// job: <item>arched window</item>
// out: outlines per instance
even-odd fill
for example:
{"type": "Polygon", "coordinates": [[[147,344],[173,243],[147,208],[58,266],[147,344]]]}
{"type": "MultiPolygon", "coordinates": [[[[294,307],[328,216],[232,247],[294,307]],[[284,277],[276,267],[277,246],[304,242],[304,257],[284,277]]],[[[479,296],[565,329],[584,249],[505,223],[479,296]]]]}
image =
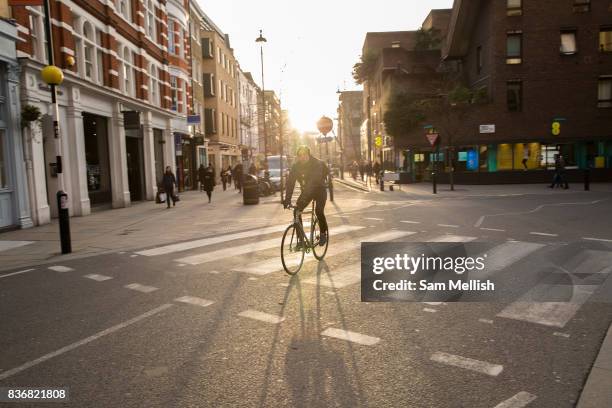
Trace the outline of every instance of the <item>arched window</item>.
{"type": "Polygon", "coordinates": [[[87,79],[94,79],[94,47],[93,30],[89,22],[84,22],[82,32],[83,32],[84,68],[84,74],[87,79]]]}

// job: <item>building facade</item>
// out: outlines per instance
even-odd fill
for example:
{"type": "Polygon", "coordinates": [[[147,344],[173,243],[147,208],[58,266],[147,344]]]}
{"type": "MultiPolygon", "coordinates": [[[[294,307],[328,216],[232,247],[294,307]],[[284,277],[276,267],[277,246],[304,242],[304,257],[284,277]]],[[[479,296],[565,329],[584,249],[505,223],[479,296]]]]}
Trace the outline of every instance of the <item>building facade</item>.
{"type": "Polygon", "coordinates": [[[259,133],[258,96],[261,91],[259,87],[255,82],[250,72],[244,72],[239,69],[239,98],[240,120],[240,142],[243,158],[246,158],[250,163],[259,153],[259,133]]]}
{"type": "Polygon", "coordinates": [[[260,140],[259,144],[260,156],[266,151],[268,156],[278,155],[280,150],[280,138],[281,122],[282,118],[280,101],[275,92],[271,90],[265,90],[259,97],[259,105],[264,109],[260,110],[259,119],[259,128],[260,140]]]}
{"type": "Polygon", "coordinates": [[[89,214],[92,206],[126,207],[133,201],[154,199],[163,169],[168,165],[176,170],[175,142],[188,131],[185,120],[190,83],[189,78],[188,14],[186,4],[179,0],[159,1],[155,0],[139,1],[116,0],[105,3],[77,0],[51,1],[52,30],[55,65],[63,69],[65,78],[58,90],[59,115],[61,142],[60,151],[56,152],[53,138],[49,87],[40,80],[40,71],[48,62],[43,9],[39,6],[13,6],[13,15],[18,25],[20,40],[17,45],[17,53],[21,60],[21,105],[37,107],[43,114],[40,126],[24,127],[25,153],[32,166],[26,166],[32,217],[36,224],[44,224],[57,214],[55,192],[59,189],[55,158],[60,153],[63,157],[64,190],[68,193],[70,214],[80,216],[89,214]]]}
{"type": "Polygon", "coordinates": [[[365,149],[362,150],[362,145],[360,128],[363,122],[362,105],[363,91],[344,91],[339,93],[338,120],[338,136],[340,139],[340,143],[342,150],[344,166],[354,161],[359,161],[363,159],[367,159],[367,136],[365,149]]]}

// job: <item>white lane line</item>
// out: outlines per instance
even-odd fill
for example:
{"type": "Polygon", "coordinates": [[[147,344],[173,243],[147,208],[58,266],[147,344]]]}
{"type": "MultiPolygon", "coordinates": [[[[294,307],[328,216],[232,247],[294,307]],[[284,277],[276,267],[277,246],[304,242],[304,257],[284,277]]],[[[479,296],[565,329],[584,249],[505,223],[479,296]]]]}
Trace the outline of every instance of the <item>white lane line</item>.
{"type": "Polygon", "coordinates": [[[570,334],[559,332],[554,332],[553,335],[559,337],[569,338],[570,336],[570,334]]]}
{"type": "Polygon", "coordinates": [[[544,236],[556,237],[559,235],[557,234],[546,233],[538,232],[532,232],[528,233],[531,235],[544,236]]]}
{"type": "Polygon", "coordinates": [[[366,217],[362,218],[366,220],[379,221],[383,221],[383,219],[381,218],[366,217]]]}
{"type": "Polygon", "coordinates": [[[254,310],[247,310],[238,314],[238,316],[249,318],[260,321],[273,324],[278,324],[285,320],[285,318],[278,316],[258,311],[254,310]]]}
{"type": "Polygon", "coordinates": [[[7,274],[3,275],[0,275],[0,279],[12,276],[29,272],[36,270],[34,269],[26,269],[28,270],[24,270],[7,274]]]}
{"type": "Polygon", "coordinates": [[[441,352],[436,352],[431,356],[431,360],[440,363],[474,371],[493,376],[497,376],[503,371],[503,366],[460,356],[441,352]]]}
{"type": "Polygon", "coordinates": [[[459,228],[459,226],[458,225],[442,224],[436,224],[441,227],[455,228],[459,228]]]}
{"type": "Polygon", "coordinates": [[[437,237],[428,240],[425,242],[468,242],[473,241],[477,239],[476,237],[461,236],[453,235],[445,235],[437,237]]]}
{"type": "Polygon", "coordinates": [[[521,391],[512,397],[502,402],[493,408],[522,408],[526,406],[538,397],[527,392],[521,391]]]}
{"type": "Polygon", "coordinates": [[[503,229],[489,228],[479,228],[482,230],[491,231],[504,232],[507,230],[503,229]]]}
{"type": "Polygon", "coordinates": [[[422,303],[434,306],[441,305],[444,303],[442,302],[422,302],[422,303]]]}
{"type": "Polygon", "coordinates": [[[124,287],[128,289],[138,291],[144,293],[149,293],[158,290],[158,288],[150,286],[143,285],[136,283],[132,283],[134,284],[125,285],[124,287]]]}
{"type": "Polygon", "coordinates": [[[3,251],[21,247],[29,245],[35,242],[33,241],[4,241],[0,240],[0,252],[3,251]]]}
{"type": "Polygon", "coordinates": [[[481,271],[474,271],[474,277],[481,279],[490,276],[492,273],[500,271],[519,261],[534,252],[544,247],[544,244],[516,241],[509,241],[494,247],[485,253],[486,257],[485,268],[481,271]]]}
{"type": "Polygon", "coordinates": [[[82,277],[100,282],[113,279],[112,277],[96,274],[89,274],[82,277]]]}
{"type": "Polygon", "coordinates": [[[424,313],[425,312],[432,313],[436,313],[437,311],[436,309],[428,308],[423,308],[424,313]]]}
{"type": "Polygon", "coordinates": [[[399,222],[402,222],[400,223],[413,224],[420,224],[420,222],[414,221],[404,220],[399,222]]]}
{"type": "Polygon", "coordinates": [[[493,320],[481,318],[477,320],[479,321],[479,322],[487,324],[493,324],[494,322],[493,320]]]}
{"type": "Polygon", "coordinates": [[[286,228],[286,225],[277,225],[261,229],[257,229],[225,235],[207,238],[159,247],[138,252],[135,254],[146,256],[155,256],[168,254],[212,245],[229,241],[269,234],[282,231],[286,228]]]}
{"type": "Polygon", "coordinates": [[[28,362],[18,367],[0,373],[0,380],[3,380],[39,364],[89,343],[109,334],[115,332],[140,321],[163,311],[173,306],[172,304],[165,304],[141,315],[129,320],[104,330],[84,339],[47,354],[34,360],[28,362]]]}
{"type": "Polygon", "coordinates": [[[213,301],[197,297],[188,296],[184,296],[179,298],[174,299],[175,302],[179,302],[198,306],[205,307],[212,305],[215,302],[213,301]]]}
{"type": "MultiPolygon", "coordinates": [[[[186,257],[184,258],[176,259],[175,262],[196,265],[209,262],[218,261],[222,259],[233,258],[238,256],[272,248],[276,248],[280,247],[281,241],[281,236],[273,239],[251,243],[233,247],[226,248],[214,251],[186,257]]],[[[331,228],[330,233],[333,239],[334,235],[355,231],[364,228],[360,226],[343,225],[339,227],[331,228]]]]}
{"type": "Polygon", "coordinates": [[[63,266],[52,266],[47,268],[50,270],[51,270],[62,273],[73,271],[74,269],[69,267],[63,266]]]}
{"type": "Polygon", "coordinates": [[[380,340],[380,338],[369,336],[362,334],[345,330],[333,328],[329,328],[321,333],[322,335],[352,342],[363,345],[372,345],[377,344],[380,340]]]}
{"type": "Polygon", "coordinates": [[[600,286],[594,285],[573,285],[572,298],[566,302],[541,302],[533,301],[549,293],[555,294],[567,289],[567,285],[549,285],[541,284],[535,286],[518,300],[509,305],[496,316],[510,319],[529,322],[547,326],[563,328],[579,309],[598,288],[600,286]]]}
{"type": "Polygon", "coordinates": [[[612,242],[612,239],[592,238],[594,237],[584,237],[581,239],[586,240],[593,241],[608,242],[612,242]]]}

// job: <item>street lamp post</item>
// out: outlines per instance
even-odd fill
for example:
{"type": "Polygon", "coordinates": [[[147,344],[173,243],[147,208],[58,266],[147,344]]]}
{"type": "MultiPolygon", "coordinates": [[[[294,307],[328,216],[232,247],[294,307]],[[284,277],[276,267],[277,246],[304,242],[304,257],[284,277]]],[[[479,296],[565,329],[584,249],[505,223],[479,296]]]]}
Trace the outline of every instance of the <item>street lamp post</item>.
{"type": "Polygon", "coordinates": [[[255,41],[260,44],[261,69],[262,85],[262,114],[263,122],[264,144],[264,155],[266,163],[267,161],[267,156],[268,152],[267,145],[266,117],[266,109],[265,92],[264,69],[263,44],[268,41],[264,38],[262,34],[262,30],[260,30],[260,35],[255,41]]]}
{"type": "Polygon", "coordinates": [[[54,66],[53,39],[51,23],[50,8],[50,0],[44,0],[45,24],[45,32],[47,40],[48,65],[41,70],[41,78],[50,86],[51,96],[53,126],[56,154],[56,171],[58,178],[57,202],[61,249],[62,254],[72,253],[71,243],[68,203],[68,196],[64,191],[64,185],[62,159],[61,151],[62,151],[59,121],[59,107],[57,101],[57,92],[56,87],[62,83],[63,79],[63,73],[58,67],[54,66]]]}

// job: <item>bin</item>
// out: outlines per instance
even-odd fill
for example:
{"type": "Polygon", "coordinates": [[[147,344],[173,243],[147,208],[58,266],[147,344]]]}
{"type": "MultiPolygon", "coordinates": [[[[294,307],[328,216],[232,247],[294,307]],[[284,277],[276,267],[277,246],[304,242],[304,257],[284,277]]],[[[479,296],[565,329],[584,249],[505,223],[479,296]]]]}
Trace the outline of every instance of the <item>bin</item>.
{"type": "Polygon", "coordinates": [[[257,177],[249,174],[244,176],[244,181],[242,186],[243,194],[243,204],[248,205],[259,204],[259,189],[257,177]]]}

